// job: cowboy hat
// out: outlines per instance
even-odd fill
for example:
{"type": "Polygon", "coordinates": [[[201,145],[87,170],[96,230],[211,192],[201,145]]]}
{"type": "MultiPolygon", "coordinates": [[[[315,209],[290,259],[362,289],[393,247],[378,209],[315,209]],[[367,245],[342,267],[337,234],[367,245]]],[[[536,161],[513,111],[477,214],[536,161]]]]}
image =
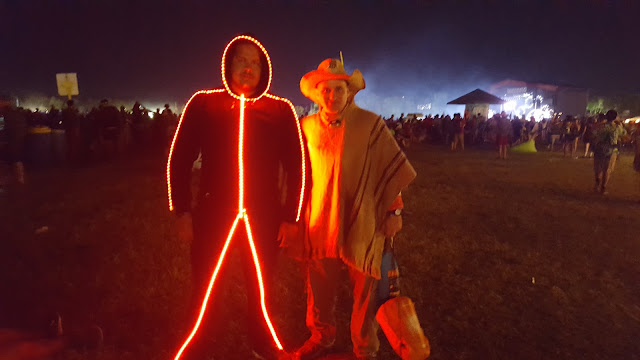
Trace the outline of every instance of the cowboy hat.
{"type": "Polygon", "coordinates": [[[321,82],[331,80],[343,80],[347,81],[350,97],[353,97],[359,91],[365,88],[365,83],[362,75],[360,71],[356,69],[351,75],[347,74],[341,61],[337,59],[326,59],[320,63],[317,69],[305,74],[300,81],[300,88],[302,93],[308,98],[317,103],[316,99],[317,95],[316,87],[321,82]]]}

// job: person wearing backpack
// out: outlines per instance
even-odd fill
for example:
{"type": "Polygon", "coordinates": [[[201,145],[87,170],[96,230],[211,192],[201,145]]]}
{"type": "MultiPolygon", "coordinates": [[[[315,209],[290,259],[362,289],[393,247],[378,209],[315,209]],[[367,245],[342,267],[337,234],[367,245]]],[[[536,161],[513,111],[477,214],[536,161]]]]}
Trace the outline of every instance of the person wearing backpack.
{"type": "Polygon", "coordinates": [[[593,151],[594,151],[594,164],[595,182],[594,191],[598,192],[604,195],[608,194],[607,187],[609,180],[614,169],[618,154],[618,139],[627,133],[620,122],[615,121],[618,113],[614,110],[609,110],[605,116],[605,122],[598,127],[595,131],[593,151]]]}

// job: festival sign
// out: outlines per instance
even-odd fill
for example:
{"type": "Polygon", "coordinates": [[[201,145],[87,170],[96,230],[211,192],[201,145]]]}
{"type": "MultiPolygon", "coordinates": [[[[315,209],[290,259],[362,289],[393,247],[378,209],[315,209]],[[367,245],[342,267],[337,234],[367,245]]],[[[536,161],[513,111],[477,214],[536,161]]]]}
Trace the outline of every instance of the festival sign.
{"type": "Polygon", "coordinates": [[[71,100],[71,96],[75,96],[79,95],[78,83],[77,78],[77,73],[57,73],[56,77],[58,92],[59,96],[66,96],[71,100]]]}

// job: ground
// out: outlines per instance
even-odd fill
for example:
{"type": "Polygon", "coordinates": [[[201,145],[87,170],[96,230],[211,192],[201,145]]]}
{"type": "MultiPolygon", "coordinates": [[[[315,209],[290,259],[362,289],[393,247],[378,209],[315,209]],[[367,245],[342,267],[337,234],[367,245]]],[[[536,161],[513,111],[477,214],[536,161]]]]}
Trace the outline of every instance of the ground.
{"type": "MultiPolygon", "coordinates": [[[[419,175],[405,194],[404,228],[395,245],[401,272],[401,292],[412,298],[432,349],[432,359],[640,359],[640,281],[640,176],[632,171],[630,154],[620,157],[607,197],[592,193],[592,160],[563,158],[560,153],[514,154],[506,161],[497,160],[497,152],[474,149],[452,153],[441,147],[417,146],[407,152],[419,175]]],[[[60,359],[171,359],[187,331],[186,317],[189,292],[188,244],[178,243],[166,202],[163,158],[140,154],[80,169],[31,169],[25,188],[5,187],[0,195],[0,326],[42,331],[57,312],[62,316],[65,332],[79,334],[97,324],[104,332],[104,346],[96,352],[78,345],[66,351],[60,359]]],[[[270,287],[272,313],[284,345],[291,349],[305,341],[303,280],[297,264],[282,256],[278,281],[270,287]]],[[[235,257],[228,265],[227,280],[218,298],[224,308],[219,315],[221,331],[212,354],[214,359],[249,359],[243,327],[244,290],[235,257]]],[[[339,351],[349,351],[348,326],[349,296],[343,283],[339,307],[339,351]]],[[[381,359],[395,359],[390,346],[382,339],[381,359]]]]}

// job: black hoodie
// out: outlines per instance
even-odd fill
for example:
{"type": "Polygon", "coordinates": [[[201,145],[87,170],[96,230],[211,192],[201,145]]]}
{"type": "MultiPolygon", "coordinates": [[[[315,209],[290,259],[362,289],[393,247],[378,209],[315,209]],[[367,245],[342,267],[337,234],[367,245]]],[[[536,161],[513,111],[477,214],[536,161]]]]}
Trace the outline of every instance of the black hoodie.
{"type": "Polygon", "coordinates": [[[239,213],[239,159],[238,152],[241,100],[229,87],[230,77],[225,70],[228,65],[227,51],[239,41],[251,41],[261,49],[264,56],[261,77],[255,97],[245,99],[244,124],[244,207],[249,215],[257,221],[270,220],[295,222],[298,216],[304,179],[302,171],[304,152],[301,134],[293,107],[289,101],[267,93],[272,75],[268,54],[258,41],[248,36],[240,36],[233,39],[225,49],[221,68],[224,87],[212,90],[200,91],[193,95],[185,107],[172,144],[167,169],[170,208],[175,209],[178,214],[191,211],[191,196],[190,186],[193,163],[202,151],[201,177],[196,202],[213,201],[216,214],[231,221],[239,213]],[[279,182],[280,165],[286,175],[286,200],[282,205],[279,182]]]}

